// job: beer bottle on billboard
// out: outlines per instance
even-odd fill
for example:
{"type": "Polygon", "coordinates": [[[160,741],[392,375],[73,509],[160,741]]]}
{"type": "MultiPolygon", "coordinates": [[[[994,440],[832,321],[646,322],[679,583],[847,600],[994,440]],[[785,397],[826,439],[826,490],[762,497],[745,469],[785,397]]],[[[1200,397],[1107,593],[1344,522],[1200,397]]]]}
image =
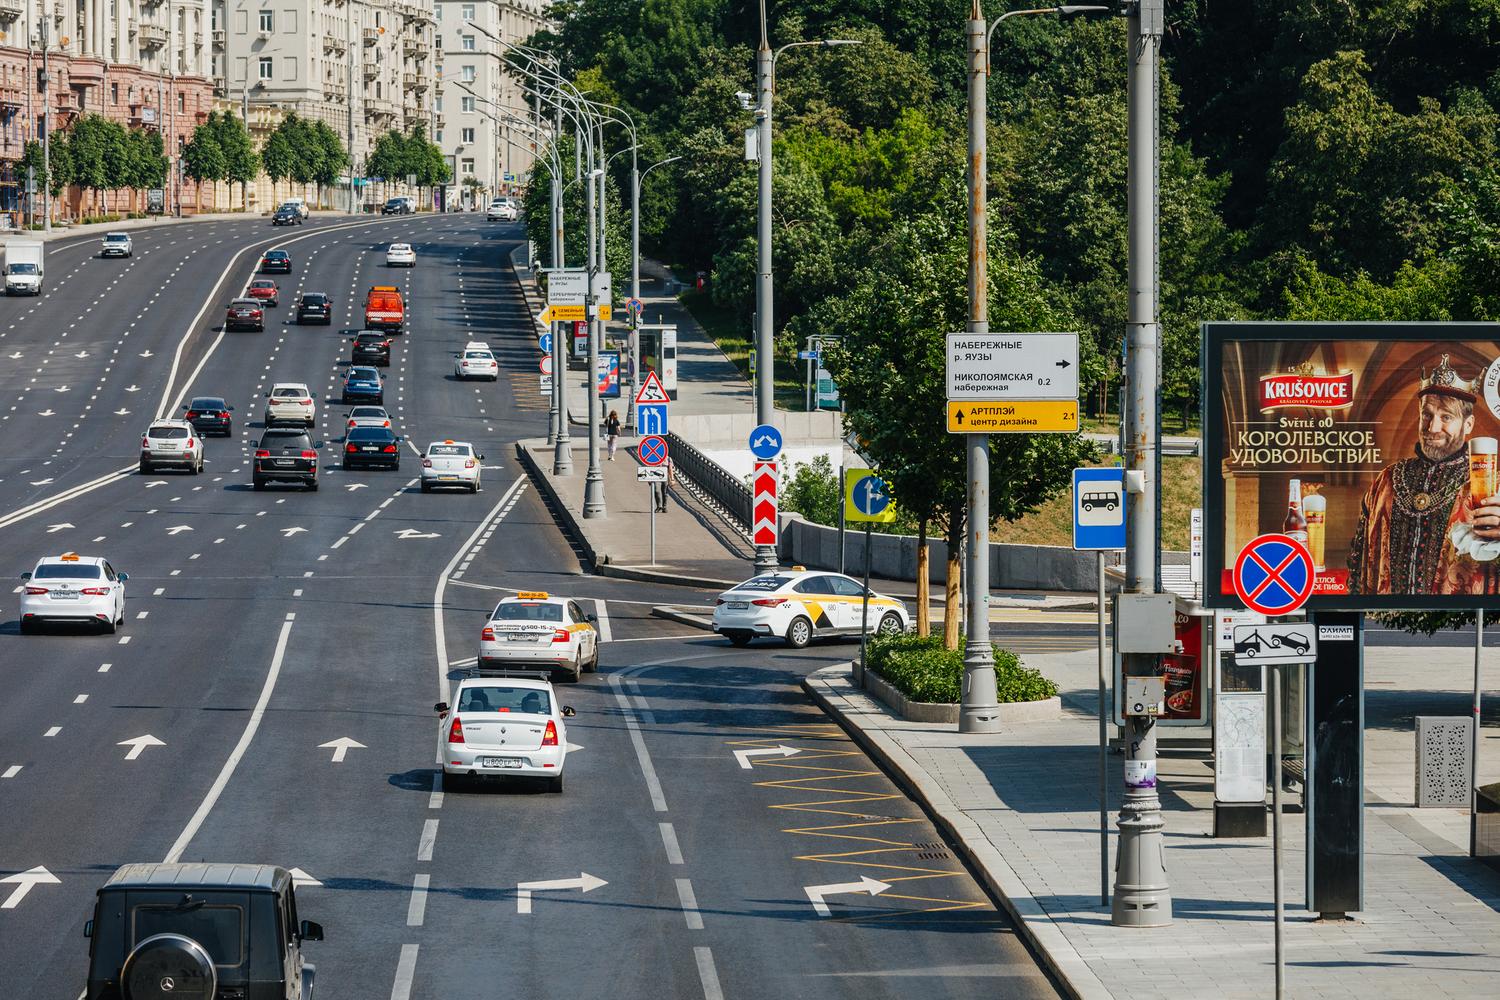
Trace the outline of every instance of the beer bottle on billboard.
{"type": "Polygon", "coordinates": [[[1316,573],[1326,571],[1326,515],[1327,505],[1326,498],[1320,493],[1313,490],[1310,486],[1302,504],[1307,522],[1307,543],[1316,573]]]}
{"type": "Polygon", "coordinates": [[[1288,509],[1282,525],[1282,533],[1306,545],[1308,541],[1308,523],[1302,511],[1302,492],[1300,479],[1290,479],[1289,487],[1288,509]]]}

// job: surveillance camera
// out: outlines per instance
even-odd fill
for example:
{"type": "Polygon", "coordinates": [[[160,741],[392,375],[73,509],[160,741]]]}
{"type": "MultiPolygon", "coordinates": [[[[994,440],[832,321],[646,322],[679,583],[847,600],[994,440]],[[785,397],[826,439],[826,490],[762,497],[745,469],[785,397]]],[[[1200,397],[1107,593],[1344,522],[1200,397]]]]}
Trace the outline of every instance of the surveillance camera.
{"type": "Polygon", "coordinates": [[[740,91],[734,94],[743,110],[750,110],[753,95],[748,92],[740,91]]]}

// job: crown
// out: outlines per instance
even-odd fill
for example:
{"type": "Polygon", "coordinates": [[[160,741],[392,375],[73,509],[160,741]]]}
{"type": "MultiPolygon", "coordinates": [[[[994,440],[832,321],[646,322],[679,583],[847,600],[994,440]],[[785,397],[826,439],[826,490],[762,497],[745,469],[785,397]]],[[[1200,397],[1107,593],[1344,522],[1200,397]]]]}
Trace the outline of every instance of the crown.
{"type": "Polygon", "coordinates": [[[1479,379],[1465,380],[1449,363],[1449,354],[1443,354],[1439,363],[1430,373],[1424,372],[1419,382],[1419,394],[1436,393],[1467,399],[1471,401],[1475,400],[1479,379]]]}
{"type": "Polygon", "coordinates": [[[1310,377],[1316,375],[1316,367],[1312,362],[1308,361],[1288,366],[1287,371],[1290,374],[1305,376],[1310,377]]]}

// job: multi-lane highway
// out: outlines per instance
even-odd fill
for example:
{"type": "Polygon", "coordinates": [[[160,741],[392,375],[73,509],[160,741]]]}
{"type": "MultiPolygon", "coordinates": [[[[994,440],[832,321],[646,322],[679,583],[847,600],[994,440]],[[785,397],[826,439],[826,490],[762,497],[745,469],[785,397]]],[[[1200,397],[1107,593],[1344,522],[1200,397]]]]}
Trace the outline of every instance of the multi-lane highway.
{"type": "Polygon", "coordinates": [[[120,863],[195,859],[272,863],[301,870],[300,915],[322,922],[328,940],[305,947],[319,968],[317,997],[765,997],[1056,996],[1054,987],[919,809],[798,691],[803,674],[849,655],[848,646],[740,648],[648,614],[652,604],[703,598],[690,590],[588,577],[512,456],[510,441],[545,433],[546,404],[530,389],[536,342],[508,261],[521,227],[426,214],[389,220],[321,219],[291,234],[255,220],[139,230],[131,260],[99,260],[93,238],[48,244],[48,293],[36,299],[0,299],[0,548],[12,578],[65,549],[105,557],[129,576],[125,626],[116,634],[19,634],[16,592],[0,593],[0,996],[75,998],[83,986],[93,893],[120,863]],[[434,770],[438,701],[475,656],[479,629],[496,600],[524,588],[570,595],[600,617],[602,670],[558,691],[573,708],[567,792],[552,796],[524,786],[445,792],[434,770]],[[407,297],[408,331],[395,340],[385,399],[406,449],[399,472],[340,470],[343,407],[333,402],[367,287],[395,283],[407,297]],[[317,393],[322,489],[250,489],[264,393],[277,381],[304,381],[317,393]],[[209,440],[203,475],[135,470],[144,425],[197,394],[224,396],[235,408],[235,437],[209,440]],[[263,333],[221,332],[223,310],[269,247],[286,248],[295,263],[263,333]],[[483,492],[423,494],[417,487],[418,448],[443,437],[472,441],[486,454],[483,492]],[[452,353],[472,338],[490,343],[503,368],[498,383],[456,383],[452,353]],[[336,299],[331,327],[287,325],[296,294],[317,289],[336,299]],[[392,239],[415,245],[418,267],[389,271],[383,250],[392,239]]]}

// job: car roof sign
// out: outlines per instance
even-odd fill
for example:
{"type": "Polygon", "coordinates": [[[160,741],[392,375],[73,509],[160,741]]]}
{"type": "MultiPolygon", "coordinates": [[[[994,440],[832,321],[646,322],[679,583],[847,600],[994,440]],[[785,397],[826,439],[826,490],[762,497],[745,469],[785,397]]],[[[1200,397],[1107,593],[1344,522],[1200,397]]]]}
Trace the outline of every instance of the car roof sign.
{"type": "Polygon", "coordinates": [[[515,596],[519,600],[545,600],[549,599],[549,592],[527,591],[521,591],[515,596]]]}

